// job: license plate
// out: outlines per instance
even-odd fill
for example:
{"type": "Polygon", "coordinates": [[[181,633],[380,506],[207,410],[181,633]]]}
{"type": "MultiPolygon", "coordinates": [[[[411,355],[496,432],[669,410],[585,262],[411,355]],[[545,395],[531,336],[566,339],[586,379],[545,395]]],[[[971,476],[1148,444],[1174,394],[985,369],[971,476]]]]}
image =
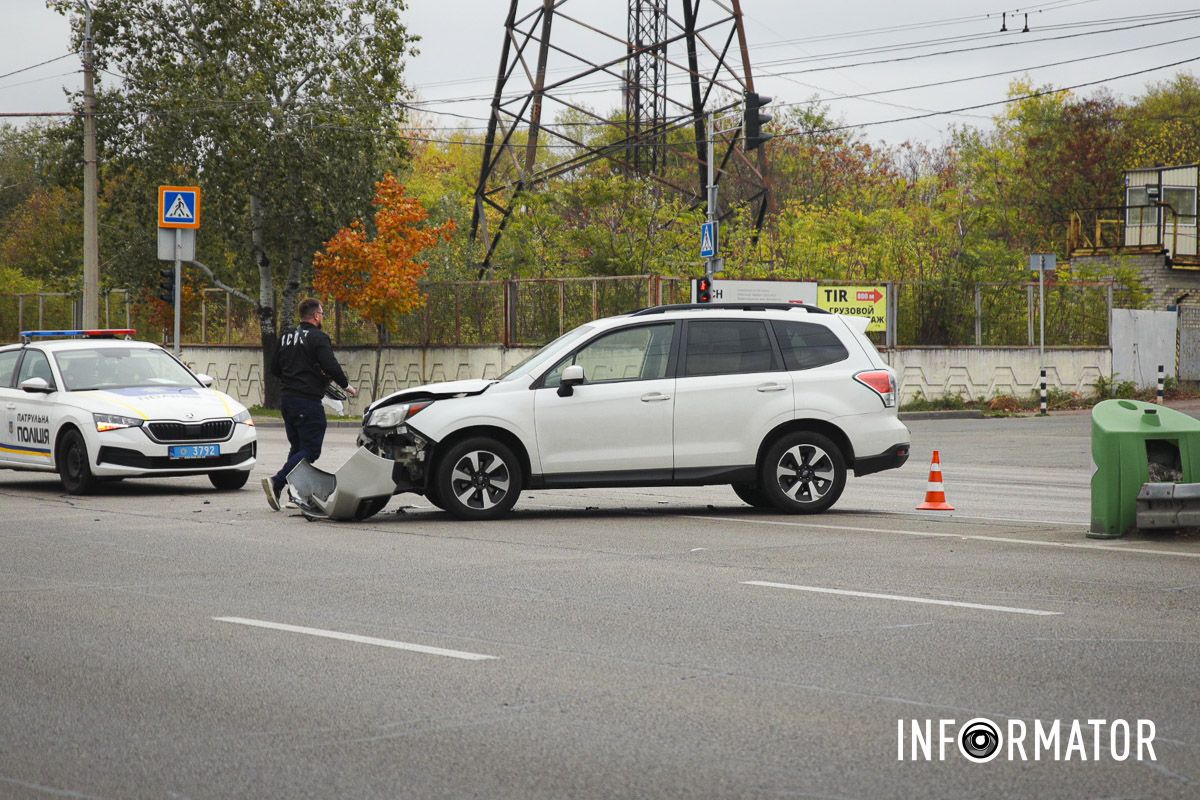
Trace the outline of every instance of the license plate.
{"type": "Polygon", "coordinates": [[[220,449],[219,445],[213,445],[181,445],[169,447],[169,458],[174,459],[194,459],[215,457],[220,455],[220,449]]]}

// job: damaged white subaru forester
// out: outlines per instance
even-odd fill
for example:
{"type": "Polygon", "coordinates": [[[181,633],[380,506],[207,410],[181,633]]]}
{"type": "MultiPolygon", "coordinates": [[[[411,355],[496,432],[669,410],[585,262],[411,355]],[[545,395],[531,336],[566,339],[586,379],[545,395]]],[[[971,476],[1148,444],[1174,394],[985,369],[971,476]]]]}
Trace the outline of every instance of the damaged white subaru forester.
{"type": "Polygon", "coordinates": [[[591,322],[566,333],[496,379],[446,382],[405,389],[374,401],[364,415],[359,451],[332,476],[303,463],[289,478],[293,496],[307,515],[358,520],[380,511],[394,493],[413,492],[461,519],[492,519],[509,512],[524,489],[627,487],[729,484],[747,504],[793,513],[819,513],[831,507],[842,493],[849,469],[859,476],[902,466],[909,455],[910,433],[897,416],[895,376],[865,334],[867,319],[839,316],[805,305],[732,304],[661,306],[591,322]]]}

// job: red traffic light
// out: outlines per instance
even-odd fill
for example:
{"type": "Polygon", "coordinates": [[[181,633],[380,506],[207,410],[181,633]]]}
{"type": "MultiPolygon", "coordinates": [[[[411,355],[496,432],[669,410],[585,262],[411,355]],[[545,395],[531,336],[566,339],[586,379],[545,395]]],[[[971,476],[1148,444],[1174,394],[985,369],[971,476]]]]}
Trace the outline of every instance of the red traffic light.
{"type": "Polygon", "coordinates": [[[711,284],[711,279],[707,277],[696,278],[696,303],[712,303],[711,284]]]}

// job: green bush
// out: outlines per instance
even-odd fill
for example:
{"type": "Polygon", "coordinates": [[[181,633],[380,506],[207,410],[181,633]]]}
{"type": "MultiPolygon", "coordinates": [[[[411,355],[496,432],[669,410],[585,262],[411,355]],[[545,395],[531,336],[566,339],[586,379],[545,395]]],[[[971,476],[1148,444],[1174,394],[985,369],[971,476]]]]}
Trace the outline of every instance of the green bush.
{"type": "Polygon", "coordinates": [[[901,410],[909,411],[961,410],[968,407],[968,403],[959,395],[944,395],[940,398],[928,399],[919,390],[914,398],[902,405],[901,410]]]}

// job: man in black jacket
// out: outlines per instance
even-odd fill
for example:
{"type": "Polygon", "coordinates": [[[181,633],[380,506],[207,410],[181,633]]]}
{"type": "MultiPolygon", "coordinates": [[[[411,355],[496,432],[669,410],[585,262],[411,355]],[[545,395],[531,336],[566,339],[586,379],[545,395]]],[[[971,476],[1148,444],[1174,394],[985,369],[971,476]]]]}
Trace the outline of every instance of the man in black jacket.
{"type": "Polygon", "coordinates": [[[327,424],[322,398],[329,381],[337,382],[352,397],[357,396],[357,390],[350,385],[347,377],[335,357],[329,337],[322,331],[323,307],[319,300],[310,297],[299,304],[300,325],[283,333],[271,366],[271,373],[282,381],[281,408],[290,449],[285,465],[274,476],[262,479],[262,485],[272,510],[280,511],[280,498],[288,473],[304,458],[313,464],[320,456],[327,424]]]}

